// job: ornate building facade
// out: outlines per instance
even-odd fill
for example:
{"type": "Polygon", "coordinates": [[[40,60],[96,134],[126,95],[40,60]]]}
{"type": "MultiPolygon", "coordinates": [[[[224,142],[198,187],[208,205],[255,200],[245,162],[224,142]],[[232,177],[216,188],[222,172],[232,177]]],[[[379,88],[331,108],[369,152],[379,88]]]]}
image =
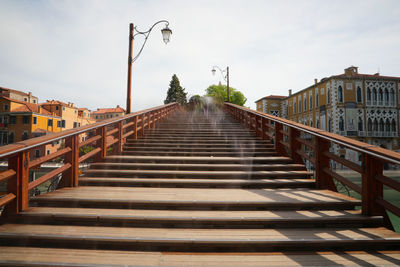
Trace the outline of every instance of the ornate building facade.
{"type": "MultiPolygon", "coordinates": [[[[343,74],[331,76],[320,80],[315,80],[314,84],[293,94],[289,91],[289,96],[280,99],[281,112],[280,116],[297,122],[355,139],[395,151],[400,151],[399,140],[400,77],[383,76],[378,73],[373,75],[367,74],[360,74],[357,67],[352,66],[344,70],[343,74]]],[[[342,150],[337,146],[334,151],[352,161],[358,161],[358,155],[352,150],[342,150]]],[[[264,105],[269,106],[269,97],[257,100],[257,110],[264,112],[264,105]]],[[[265,113],[272,114],[267,109],[265,113]]]]}

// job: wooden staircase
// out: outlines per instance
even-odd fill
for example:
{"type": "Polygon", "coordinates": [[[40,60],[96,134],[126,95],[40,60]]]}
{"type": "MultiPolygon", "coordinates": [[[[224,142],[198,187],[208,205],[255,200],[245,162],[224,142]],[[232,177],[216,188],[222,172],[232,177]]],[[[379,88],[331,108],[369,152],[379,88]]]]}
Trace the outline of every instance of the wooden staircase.
{"type": "Polygon", "coordinates": [[[379,216],[364,216],[355,208],[361,204],[359,200],[328,190],[317,190],[311,173],[301,164],[294,164],[291,159],[277,154],[273,144],[256,137],[254,133],[244,129],[226,114],[217,112],[209,114],[182,111],[171,116],[155,129],[148,130],[143,138],[127,141],[121,154],[107,157],[104,162],[94,163],[79,179],[79,187],[61,189],[31,199],[31,207],[0,227],[0,266],[16,265],[21,266],[91,266],[95,265],[204,266],[260,266],[371,265],[400,266],[400,235],[383,227],[383,218],[379,216]]]}

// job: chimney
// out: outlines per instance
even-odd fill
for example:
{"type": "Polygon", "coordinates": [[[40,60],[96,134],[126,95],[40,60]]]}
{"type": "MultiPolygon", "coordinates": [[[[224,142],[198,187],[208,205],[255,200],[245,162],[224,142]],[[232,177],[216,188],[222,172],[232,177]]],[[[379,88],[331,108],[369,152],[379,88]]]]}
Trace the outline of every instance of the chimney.
{"type": "Polygon", "coordinates": [[[292,89],[287,90],[289,91],[289,96],[293,95],[292,94],[292,89]]]}
{"type": "Polygon", "coordinates": [[[118,106],[117,104],[117,108],[120,108],[119,104],[118,106]]]}
{"type": "Polygon", "coordinates": [[[318,82],[318,79],[314,79],[315,84],[319,83],[318,82]]]}
{"type": "Polygon", "coordinates": [[[31,97],[32,97],[32,92],[28,92],[28,96],[31,97]]]}

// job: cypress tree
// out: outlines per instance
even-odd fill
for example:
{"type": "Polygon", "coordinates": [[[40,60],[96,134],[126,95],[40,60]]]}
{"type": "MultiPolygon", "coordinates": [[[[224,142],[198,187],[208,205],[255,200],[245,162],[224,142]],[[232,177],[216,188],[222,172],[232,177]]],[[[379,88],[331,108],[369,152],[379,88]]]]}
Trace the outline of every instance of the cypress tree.
{"type": "Polygon", "coordinates": [[[184,88],[181,87],[178,77],[177,77],[175,73],[172,77],[172,79],[170,82],[169,88],[167,92],[167,96],[165,100],[164,99],[164,104],[172,103],[173,102],[177,102],[182,105],[187,103],[187,98],[186,100],[187,94],[184,88]]]}

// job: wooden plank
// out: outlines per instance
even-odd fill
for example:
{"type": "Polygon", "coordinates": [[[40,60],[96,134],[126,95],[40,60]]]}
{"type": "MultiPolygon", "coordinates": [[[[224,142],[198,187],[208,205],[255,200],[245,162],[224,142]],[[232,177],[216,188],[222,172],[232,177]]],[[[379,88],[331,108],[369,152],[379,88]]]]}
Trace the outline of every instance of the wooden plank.
{"type": "Polygon", "coordinates": [[[44,156],[34,160],[30,161],[29,166],[29,168],[33,168],[41,164],[66,154],[67,153],[71,151],[71,149],[70,147],[66,147],[53,153],[49,155],[44,156]]]}
{"type": "Polygon", "coordinates": [[[327,168],[325,168],[324,171],[327,174],[336,179],[340,182],[349,187],[353,190],[359,194],[361,194],[362,190],[362,188],[358,185],[352,182],[344,177],[340,175],[335,172],[334,172],[327,168]]]}
{"type": "Polygon", "coordinates": [[[9,193],[4,196],[0,198],[0,207],[1,207],[7,204],[15,199],[16,197],[13,193],[9,193]]]}
{"type": "Polygon", "coordinates": [[[303,158],[306,159],[312,163],[315,164],[315,158],[313,158],[305,153],[299,150],[298,150],[295,152],[303,158]]]}
{"type": "Polygon", "coordinates": [[[379,181],[385,185],[399,192],[400,192],[400,182],[397,181],[389,177],[382,175],[378,175],[374,177],[376,178],[375,179],[379,181]]]}
{"type": "Polygon", "coordinates": [[[59,266],[65,266],[69,264],[79,265],[122,266],[177,266],[181,267],[186,266],[250,266],[254,267],[277,266],[291,266],[295,267],[302,266],[358,266],[362,265],[381,266],[393,266],[400,265],[400,251],[341,251],[331,252],[327,251],[305,252],[269,252],[247,253],[232,252],[220,253],[196,253],[182,252],[176,253],[133,251],[67,249],[57,248],[17,247],[7,246],[3,246],[0,252],[0,263],[10,265],[37,266],[36,262],[44,265],[59,266]]]}
{"type": "Polygon", "coordinates": [[[9,179],[13,177],[16,173],[13,169],[8,169],[8,170],[0,172],[0,183],[9,179]]]}
{"type": "Polygon", "coordinates": [[[61,167],[54,170],[44,175],[38,179],[33,181],[29,183],[28,190],[29,191],[41,184],[52,178],[57,175],[67,170],[71,167],[71,165],[70,163],[66,163],[61,167]]]}
{"type": "Polygon", "coordinates": [[[400,217],[400,208],[387,201],[382,198],[378,198],[374,201],[378,204],[381,205],[381,206],[397,216],[400,217]]]}
{"type": "Polygon", "coordinates": [[[342,158],[328,151],[325,151],[323,152],[324,156],[325,156],[355,171],[361,174],[364,172],[363,168],[359,165],[344,158],[342,158]]]}
{"type": "Polygon", "coordinates": [[[84,141],[79,143],[79,148],[89,144],[93,143],[102,138],[100,135],[95,135],[97,136],[94,136],[84,141]]]}
{"type": "Polygon", "coordinates": [[[83,162],[88,159],[95,155],[101,151],[101,148],[97,148],[87,153],[79,158],[79,163],[83,162]]]}

